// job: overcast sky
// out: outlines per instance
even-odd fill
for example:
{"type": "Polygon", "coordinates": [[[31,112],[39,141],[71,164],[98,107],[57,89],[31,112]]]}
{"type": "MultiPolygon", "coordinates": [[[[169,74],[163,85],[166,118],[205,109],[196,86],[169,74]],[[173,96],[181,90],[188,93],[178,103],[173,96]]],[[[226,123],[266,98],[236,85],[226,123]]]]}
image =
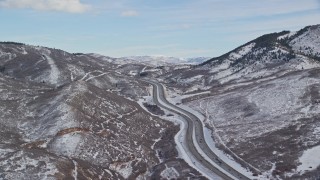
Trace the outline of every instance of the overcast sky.
{"type": "Polygon", "coordinates": [[[1,26],[0,41],[16,41],[34,45],[40,45],[62,49],[71,52],[98,53],[109,56],[118,57],[133,55],[160,55],[182,57],[194,57],[198,56],[215,57],[227,52],[263,34],[285,30],[297,30],[308,25],[320,24],[320,0],[196,0],[65,0],[0,0],[0,20],[1,26]]]}

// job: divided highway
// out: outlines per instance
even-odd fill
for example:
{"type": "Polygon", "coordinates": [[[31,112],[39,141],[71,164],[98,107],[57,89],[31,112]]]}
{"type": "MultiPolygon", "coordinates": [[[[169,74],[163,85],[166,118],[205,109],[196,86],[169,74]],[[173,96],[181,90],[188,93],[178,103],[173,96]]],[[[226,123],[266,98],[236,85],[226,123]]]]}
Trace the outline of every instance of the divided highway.
{"type": "Polygon", "coordinates": [[[222,178],[227,180],[232,179],[243,179],[245,180],[250,179],[227,164],[221,159],[210,149],[208,145],[204,139],[204,135],[202,123],[199,118],[198,118],[193,114],[177,106],[172,104],[166,99],[164,91],[164,87],[159,83],[148,80],[144,80],[153,86],[153,95],[154,103],[160,107],[167,110],[175,113],[179,115],[185,119],[187,123],[186,122],[185,128],[187,129],[184,142],[187,149],[191,154],[198,162],[196,163],[201,163],[206,169],[216,174],[222,178]],[[200,147],[202,153],[198,151],[197,147],[200,147]],[[204,158],[203,152],[206,156],[204,158]],[[213,161],[215,165],[212,164],[213,161]],[[192,136],[195,135],[195,137],[192,136]],[[210,158],[210,160],[207,159],[210,158]]]}

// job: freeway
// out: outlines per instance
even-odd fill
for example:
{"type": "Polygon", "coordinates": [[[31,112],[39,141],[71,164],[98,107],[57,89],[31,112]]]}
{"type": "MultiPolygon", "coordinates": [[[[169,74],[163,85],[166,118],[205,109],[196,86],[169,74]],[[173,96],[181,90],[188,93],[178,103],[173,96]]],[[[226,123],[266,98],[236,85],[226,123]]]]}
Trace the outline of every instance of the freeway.
{"type": "Polygon", "coordinates": [[[159,83],[148,80],[144,80],[153,86],[153,95],[154,103],[160,107],[176,114],[180,115],[187,122],[185,126],[186,132],[184,142],[185,146],[192,156],[203,166],[208,170],[221,177],[222,178],[227,180],[232,179],[246,179],[244,180],[251,179],[239,172],[226,163],[221,159],[210,149],[208,145],[204,139],[204,135],[202,123],[198,117],[191,113],[171,103],[166,99],[163,85],[159,83]]]}

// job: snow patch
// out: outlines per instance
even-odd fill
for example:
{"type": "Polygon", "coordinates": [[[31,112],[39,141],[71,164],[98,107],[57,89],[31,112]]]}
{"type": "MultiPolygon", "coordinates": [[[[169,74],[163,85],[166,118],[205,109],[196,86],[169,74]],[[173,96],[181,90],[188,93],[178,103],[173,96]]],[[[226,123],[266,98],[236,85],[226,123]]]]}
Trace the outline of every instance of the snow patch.
{"type": "Polygon", "coordinates": [[[320,146],[316,146],[303,152],[303,155],[299,158],[299,162],[302,164],[297,167],[297,171],[303,173],[307,171],[311,171],[316,169],[316,168],[320,166],[320,146]]]}
{"type": "Polygon", "coordinates": [[[132,170],[133,170],[131,165],[131,161],[123,163],[115,163],[110,165],[109,167],[110,169],[115,171],[125,178],[125,179],[129,179],[127,178],[132,174],[132,170]]]}
{"type": "Polygon", "coordinates": [[[245,46],[241,48],[238,52],[234,53],[231,53],[229,56],[229,58],[233,60],[238,59],[249,53],[256,44],[255,43],[251,43],[251,44],[245,46]]]}
{"type": "Polygon", "coordinates": [[[56,138],[52,144],[50,148],[57,152],[70,157],[74,156],[78,145],[82,139],[82,135],[74,133],[69,133],[71,134],[66,134],[62,136],[56,138]]]}
{"type": "Polygon", "coordinates": [[[28,54],[28,53],[25,48],[26,47],[21,47],[22,52],[20,52],[24,55],[28,54]]]}
{"type": "Polygon", "coordinates": [[[74,180],[78,180],[77,176],[78,178],[78,163],[74,160],[72,160],[75,167],[72,173],[72,174],[74,178],[74,180]]]}
{"type": "Polygon", "coordinates": [[[51,69],[49,77],[50,83],[56,85],[58,84],[58,80],[60,75],[60,72],[56,64],[55,63],[55,62],[50,56],[46,55],[44,55],[49,64],[51,69]]]}
{"type": "Polygon", "coordinates": [[[222,63],[217,66],[212,67],[210,71],[208,72],[211,73],[215,73],[219,72],[223,70],[225,70],[229,68],[231,63],[233,62],[231,61],[227,59],[228,60],[224,60],[222,63]]]}
{"type": "Polygon", "coordinates": [[[173,178],[174,179],[179,177],[179,174],[176,169],[172,167],[168,168],[166,164],[166,169],[162,171],[160,175],[161,175],[162,178],[171,179],[173,178]]]}
{"type": "Polygon", "coordinates": [[[284,39],[289,38],[297,33],[296,31],[292,31],[294,32],[290,32],[284,35],[278,37],[277,40],[281,40],[284,39]]]}

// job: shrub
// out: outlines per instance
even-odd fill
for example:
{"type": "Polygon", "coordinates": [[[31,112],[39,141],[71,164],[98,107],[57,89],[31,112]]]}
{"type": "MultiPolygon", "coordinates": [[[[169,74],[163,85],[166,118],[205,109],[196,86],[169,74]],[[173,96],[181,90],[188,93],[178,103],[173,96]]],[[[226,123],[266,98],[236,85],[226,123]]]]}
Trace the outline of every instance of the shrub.
{"type": "Polygon", "coordinates": [[[0,44],[4,44],[13,45],[21,45],[19,46],[26,45],[24,43],[14,42],[7,41],[5,42],[0,42],[0,44]]]}
{"type": "Polygon", "coordinates": [[[0,66],[0,71],[2,74],[5,70],[5,66],[0,66]]]}

